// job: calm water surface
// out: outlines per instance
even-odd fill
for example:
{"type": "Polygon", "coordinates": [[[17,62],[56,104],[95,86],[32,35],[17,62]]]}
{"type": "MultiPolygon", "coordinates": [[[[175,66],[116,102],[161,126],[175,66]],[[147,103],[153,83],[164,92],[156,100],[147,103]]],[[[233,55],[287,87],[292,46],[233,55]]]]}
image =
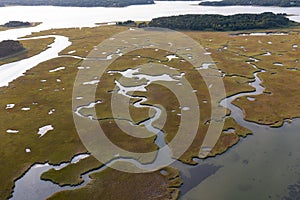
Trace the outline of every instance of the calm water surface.
{"type": "MultiPolygon", "coordinates": [[[[195,167],[188,166],[182,170],[182,174],[187,181],[183,188],[183,192],[182,199],[232,200],[239,199],[281,199],[289,193],[288,186],[297,183],[300,179],[300,147],[299,143],[300,139],[300,119],[295,119],[292,124],[286,124],[281,128],[274,129],[265,126],[251,125],[251,129],[255,135],[248,137],[224,154],[215,158],[211,158],[204,161],[199,161],[199,165],[195,167]]],[[[7,39],[13,39],[30,34],[32,32],[56,28],[83,27],[91,27],[96,23],[129,20],[150,20],[156,17],[183,14],[223,14],[227,15],[241,13],[258,13],[270,11],[277,13],[286,13],[296,15],[289,18],[300,22],[300,8],[261,7],[243,6],[218,7],[194,6],[198,1],[188,2],[177,2],[157,2],[153,5],[147,5],[131,6],[124,8],[84,8],[62,7],[43,6],[37,7],[27,7],[21,6],[0,8],[0,25],[11,20],[16,20],[36,22],[42,22],[44,23],[36,27],[11,30],[0,32],[0,40],[7,39]]]]}
{"type": "MultiPolygon", "coordinates": [[[[296,119],[292,124],[286,124],[281,128],[276,128],[258,127],[253,129],[254,135],[242,140],[240,143],[223,155],[200,162],[200,165],[211,164],[222,167],[217,172],[196,186],[189,192],[183,195],[182,199],[218,199],[227,200],[241,199],[245,200],[262,199],[281,199],[289,194],[288,186],[293,185],[300,180],[300,147],[299,143],[300,139],[300,119],[296,119]]],[[[191,176],[200,176],[201,171],[191,176]]],[[[297,193],[298,198],[300,197],[297,193]]]]}
{"type": "Polygon", "coordinates": [[[300,21],[300,8],[261,7],[249,6],[209,7],[211,6],[197,6],[198,1],[188,1],[184,2],[180,1],[172,2],[168,2],[156,1],[156,3],[152,5],[138,5],[121,8],[101,8],[103,7],[93,8],[65,7],[41,6],[30,6],[26,7],[22,6],[8,7],[4,7],[0,8],[0,24],[6,23],[8,21],[13,20],[17,20],[35,22],[43,22],[43,24],[37,27],[0,32],[0,40],[10,38],[12,39],[29,34],[33,31],[46,30],[52,28],[84,27],[88,27],[92,26],[96,23],[130,20],[134,20],[138,21],[149,20],[156,17],[177,15],[182,14],[221,14],[228,15],[240,13],[259,13],[263,12],[286,13],[296,15],[291,17],[292,20],[300,21]]]}

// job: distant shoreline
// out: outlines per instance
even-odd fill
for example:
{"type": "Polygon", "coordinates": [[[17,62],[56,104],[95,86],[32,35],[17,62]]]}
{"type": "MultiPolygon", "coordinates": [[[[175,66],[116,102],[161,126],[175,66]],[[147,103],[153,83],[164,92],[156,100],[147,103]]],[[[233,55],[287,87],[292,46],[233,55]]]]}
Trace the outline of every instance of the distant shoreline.
{"type": "Polygon", "coordinates": [[[177,30],[203,31],[241,31],[246,30],[267,29],[284,28],[288,28],[296,26],[299,26],[299,24],[286,18],[287,14],[275,14],[271,12],[267,12],[260,14],[239,14],[227,16],[222,15],[210,14],[202,14],[198,15],[194,14],[182,15],[166,17],[161,17],[150,20],[149,27],[156,27],[167,28],[177,30]]]}
{"type": "Polygon", "coordinates": [[[25,28],[34,27],[39,25],[43,23],[41,22],[29,22],[29,25],[19,26],[13,26],[9,27],[4,25],[0,25],[0,31],[3,31],[12,29],[25,28]]]}
{"type": "Polygon", "coordinates": [[[246,0],[223,0],[221,1],[210,1],[200,2],[199,5],[202,6],[214,6],[218,7],[225,6],[256,6],[269,7],[273,6],[276,7],[300,7],[300,3],[296,1],[295,2],[291,2],[288,0],[279,1],[273,0],[275,1],[265,0],[254,0],[250,1],[246,0]]]}
{"type": "Polygon", "coordinates": [[[125,7],[133,5],[141,5],[154,4],[154,0],[124,0],[120,1],[114,0],[105,0],[107,1],[101,0],[92,0],[89,2],[83,2],[79,0],[72,0],[58,1],[60,0],[49,2],[42,2],[35,0],[21,1],[23,0],[4,0],[0,3],[0,7],[19,6],[49,6],[70,7],[125,7]]]}

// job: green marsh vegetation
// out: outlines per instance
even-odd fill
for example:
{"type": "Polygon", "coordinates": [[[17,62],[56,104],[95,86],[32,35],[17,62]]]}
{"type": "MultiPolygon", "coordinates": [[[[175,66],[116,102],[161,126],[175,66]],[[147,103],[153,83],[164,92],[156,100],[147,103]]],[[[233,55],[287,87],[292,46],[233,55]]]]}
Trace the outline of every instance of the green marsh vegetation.
{"type": "MultiPolygon", "coordinates": [[[[47,61],[26,72],[26,74],[14,81],[7,87],[0,88],[2,96],[0,103],[0,115],[6,117],[0,118],[0,149],[2,157],[0,159],[0,177],[7,177],[0,184],[0,196],[4,199],[10,196],[15,180],[20,177],[35,163],[43,163],[48,162],[55,164],[70,160],[75,155],[88,152],[80,141],[75,128],[72,116],[72,87],[82,59],[61,57],[47,61]],[[41,138],[37,133],[39,128],[48,124],[52,124],[54,129],[41,138]],[[50,73],[49,70],[64,66],[65,70],[50,73]],[[7,133],[7,129],[18,130],[17,134],[7,133]],[[14,103],[15,107],[11,109],[6,109],[6,105],[14,103]],[[23,111],[22,107],[30,107],[30,111],[23,111]],[[56,109],[52,115],[48,114],[51,109],[56,109]],[[27,148],[31,149],[31,153],[25,153],[27,148]]],[[[187,31],[183,32],[197,41],[209,52],[216,63],[214,67],[221,71],[225,74],[224,81],[226,92],[228,96],[243,92],[253,91],[252,87],[247,84],[254,81],[253,73],[258,71],[246,62],[251,62],[259,68],[268,71],[259,75],[266,90],[264,94],[254,97],[256,101],[250,101],[245,97],[233,102],[244,110],[246,120],[269,125],[278,126],[287,118],[291,119],[300,116],[299,82],[299,53],[297,49],[300,44],[300,31],[296,29],[282,29],[288,35],[246,36],[232,35],[232,32],[209,32],[187,31]],[[249,57],[258,59],[258,62],[250,61],[249,57]],[[282,66],[274,65],[281,62],[282,66]]],[[[97,198],[104,195],[105,199],[115,199],[121,197],[131,199],[145,195],[150,198],[177,199],[182,182],[178,170],[167,167],[168,175],[164,176],[159,171],[146,174],[129,174],[109,169],[91,175],[92,181],[82,189],[61,192],[54,195],[50,199],[63,199],[70,197],[79,199],[85,197],[97,198]]],[[[185,72],[191,84],[198,90],[204,91],[196,95],[203,109],[198,133],[194,142],[180,160],[189,164],[194,164],[192,158],[198,155],[207,128],[206,121],[210,119],[210,101],[206,86],[197,72],[187,63],[179,62],[180,58],[168,62],[167,56],[170,52],[148,49],[130,53],[120,58],[113,63],[110,70],[123,70],[149,62],[161,62],[185,72]],[[140,59],[133,60],[137,55],[141,55],[140,59]]],[[[65,55],[72,51],[76,51],[72,55],[84,57],[97,45],[102,41],[117,33],[129,29],[122,26],[107,26],[92,28],[50,30],[32,34],[34,36],[54,34],[68,36],[73,44],[60,54],[65,55]]],[[[167,143],[175,136],[181,118],[176,113],[172,115],[172,110],[178,110],[179,105],[171,91],[158,85],[149,85],[147,93],[140,92],[135,94],[146,96],[149,104],[160,104],[167,109],[168,117],[166,125],[162,128],[166,135],[167,143]]],[[[80,175],[103,165],[94,158],[90,157],[59,171],[50,170],[42,175],[43,179],[50,180],[61,185],[76,185],[82,182],[80,175]]],[[[222,134],[210,156],[214,156],[225,152],[229,148],[251,132],[237,124],[233,119],[227,118],[222,134]],[[226,132],[229,128],[234,128],[234,132],[226,132]]],[[[113,141],[125,148],[132,149],[132,143],[110,124],[109,120],[100,122],[102,126],[106,127],[113,141]]],[[[112,76],[107,75],[102,78],[96,94],[98,98],[109,100],[108,91],[114,87],[112,76]]],[[[41,52],[53,39],[40,39],[40,45],[36,45],[36,41],[21,41],[25,48],[31,47],[33,52],[41,52]]],[[[131,106],[130,110],[136,124],[149,116],[149,111],[145,109],[140,110],[131,106]]],[[[157,148],[153,143],[154,137],[140,142],[136,146],[146,151],[157,148]]],[[[110,105],[100,104],[95,107],[100,118],[110,115],[110,105]]],[[[141,82],[128,82],[128,84],[141,84],[141,82]]],[[[119,78],[116,73],[113,78],[119,78]]]]}

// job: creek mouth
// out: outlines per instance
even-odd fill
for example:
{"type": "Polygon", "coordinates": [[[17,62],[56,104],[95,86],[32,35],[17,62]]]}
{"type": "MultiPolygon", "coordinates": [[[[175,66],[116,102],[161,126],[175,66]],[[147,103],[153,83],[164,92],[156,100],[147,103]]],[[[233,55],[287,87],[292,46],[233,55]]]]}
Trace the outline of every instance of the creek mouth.
{"type": "MultiPolygon", "coordinates": [[[[184,184],[181,189],[182,193],[181,192],[181,197],[185,197],[185,195],[195,187],[196,187],[211,176],[215,175],[223,167],[223,163],[211,163],[210,161],[216,158],[207,158],[203,160],[196,158],[193,160],[199,164],[195,166],[185,166],[184,168],[180,168],[180,166],[177,166],[180,170],[182,174],[184,184]]],[[[259,70],[253,74],[255,81],[248,83],[256,90],[252,92],[243,92],[224,98],[220,103],[221,106],[227,108],[232,112],[226,117],[232,117],[240,125],[252,131],[258,128],[263,128],[263,126],[250,122],[244,120],[244,115],[242,110],[238,107],[231,103],[238,98],[246,96],[247,97],[253,97],[262,94],[265,88],[261,86],[262,81],[259,79],[258,74],[266,72],[263,70],[259,70]]],[[[236,148],[235,146],[239,146],[243,139],[236,145],[228,149],[224,154],[231,150],[231,148],[236,148]]],[[[251,62],[248,62],[253,68],[257,69],[256,65],[251,62]]],[[[257,60],[250,59],[257,63],[257,60]]]]}
{"type": "MultiPolygon", "coordinates": [[[[293,199],[297,193],[298,184],[300,179],[300,174],[298,173],[300,166],[298,162],[300,158],[298,141],[300,140],[299,130],[300,128],[300,119],[294,119],[290,122],[285,122],[283,126],[278,128],[274,128],[267,125],[262,125],[244,120],[244,116],[243,111],[232,103],[236,98],[245,97],[250,101],[255,100],[255,96],[263,93],[265,89],[261,84],[262,82],[258,75],[266,71],[259,69],[254,73],[255,81],[248,84],[255,88],[254,92],[239,93],[225,99],[220,102],[221,105],[231,110],[229,117],[234,118],[238,124],[252,131],[253,136],[249,136],[245,139],[241,138],[238,144],[233,146],[222,155],[202,160],[196,159],[199,165],[192,167],[187,167],[181,170],[183,179],[185,183],[182,187],[182,191],[181,199],[196,199],[200,196],[204,199],[250,199],[293,199]],[[203,173],[208,173],[210,176],[203,177],[203,173]]],[[[260,61],[247,62],[257,70],[255,63],[260,61]]]]}

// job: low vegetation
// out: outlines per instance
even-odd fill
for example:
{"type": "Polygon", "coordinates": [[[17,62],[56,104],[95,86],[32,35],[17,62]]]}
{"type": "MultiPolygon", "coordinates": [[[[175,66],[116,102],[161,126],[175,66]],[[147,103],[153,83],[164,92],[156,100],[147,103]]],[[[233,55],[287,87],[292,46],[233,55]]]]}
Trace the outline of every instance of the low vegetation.
{"type": "MultiPolygon", "coordinates": [[[[81,142],[76,131],[72,115],[72,90],[74,81],[79,67],[81,63],[80,59],[63,57],[47,61],[30,70],[23,76],[14,81],[7,87],[0,88],[0,93],[5,94],[1,99],[0,106],[0,114],[7,117],[0,119],[0,138],[2,142],[0,145],[0,153],[3,155],[0,160],[0,177],[7,177],[0,184],[0,199],[7,199],[10,195],[16,179],[20,177],[34,163],[42,163],[49,162],[53,164],[57,164],[70,160],[73,156],[87,151],[81,142]],[[37,133],[40,127],[46,124],[53,124],[54,130],[41,138],[37,133]],[[62,66],[66,68],[62,71],[51,73],[49,71],[62,66]],[[17,129],[19,132],[15,134],[6,133],[8,129],[17,129]],[[15,107],[11,109],[5,109],[9,103],[14,103],[15,107]],[[30,111],[23,111],[22,107],[29,107],[30,111]],[[50,115],[48,111],[55,109],[54,113],[50,115]],[[31,152],[26,154],[26,148],[30,148],[31,152]],[[27,90],[26,95],[18,95],[23,93],[27,90]],[[41,80],[48,80],[42,84],[41,80]],[[59,78],[60,82],[56,82],[59,78]]],[[[112,198],[121,196],[136,197],[143,195],[147,195],[154,198],[165,197],[169,199],[176,199],[179,193],[179,188],[182,183],[178,170],[168,169],[168,175],[163,175],[158,171],[146,174],[129,174],[108,169],[104,173],[92,174],[93,181],[88,186],[78,191],[71,191],[72,194],[67,193],[79,199],[89,196],[93,194],[112,198]],[[99,186],[105,188],[100,195],[99,186]],[[115,191],[123,188],[127,189],[118,192],[115,191]],[[121,181],[124,177],[128,182],[121,181]],[[102,181],[105,181],[104,186],[102,181]]],[[[76,49],[79,56],[87,56],[87,50],[91,50],[100,42],[106,38],[125,29],[122,27],[116,27],[111,27],[72,29],[67,29],[55,30],[57,34],[67,35],[73,43],[69,48],[65,50],[62,54],[66,54],[70,51],[76,49]]],[[[84,173],[102,165],[95,159],[89,158],[90,161],[82,161],[63,170],[58,174],[50,172],[43,177],[52,180],[61,184],[73,184],[80,183],[80,174],[84,173]]],[[[51,34],[51,30],[40,34],[51,34]]],[[[106,127],[109,123],[110,122],[106,122],[106,127]]],[[[58,195],[66,195],[64,193],[58,195]]]]}
{"type": "Polygon", "coordinates": [[[242,109],[246,120],[261,124],[277,127],[282,126],[285,121],[300,117],[300,89],[295,85],[299,85],[300,76],[299,55],[300,33],[299,29],[282,29],[283,35],[278,35],[278,30],[268,30],[269,35],[249,35],[241,36],[235,33],[235,35],[225,33],[212,33],[204,32],[200,34],[197,32],[184,32],[200,42],[210,52],[213,59],[217,63],[217,67],[227,74],[224,80],[226,91],[230,96],[237,93],[240,88],[243,91],[251,91],[254,89],[247,84],[253,81],[253,73],[260,68],[267,71],[258,75],[262,80],[262,86],[266,88],[263,94],[255,96],[251,102],[246,96],[238,99],[232,102],[242,109]],[[258,69],[253,68],[246,62],[256,65],[258,69]],[[248,58],[257,59],[256,62],[248,58]],[[272,31],[275,35],[271,35],[272,31]]]}
{"type": "MultiPolygon", "coordinates": [[[[55,164],[70,160],[73,156],[87,151],[78,137],[72,116],[72,90],[75,78],[82,60],[77,58],[61,57],[42,63],[29,71],[23,76],[14,81],[7,87],[0,88],[2,96],[0,103],[0,115],[6,117],[0,119],[0,152],[2,156],[0,160],[0,177],[6,177],[0,184],[0,199],[6,199],[10,196],[15,180],[21,176],[33,163],[43,163],[48,162],[55,164]],[[52,124],[55,129],[41,138],[37,133],[38,129],[46,124],[52,124]],[[48,71],[63,66],[64,70],[52,73],[48,71]],[[14,134],[6,133],[8,129],[20,131],[14,134]],[[12,103],[16,106],[11,109],[6,109],[7,105],[12,103]],[[23,107],[30,107],[30,111],[22,111],[23,107]],[[55,113],[48,114],[51,109],[55,109],[55,113]],[[27,148],[31,149],[31,153],[25,153],[27,148]]],[[[285,35],[278,35],[240,36],[225,32],[205,32],[187,31],[183,32],[198,42],[208,51],[216,64],[214,67],[225,75],[224,80],[227,97],[242,92],[254,91],[248,84],[254,80],[253,73],[263,68],[266,72],[258,75],[263,81],[262,85],[267,89],[262,95],[254,96],[254,100],[249,101],[246,97],[238,99],[234,103],[243,109],[247,120],[270,125],[280,125],[287,118],[291,119],[300,116],[300,112],[299,65],[300,29],[284,29],[285,35]],[[248,62],[256,65],[258,70],[251,66],[248,62]],[[282,63],[281,67],[273,63],[282,63]],[[248,58],[256,58],[256,62],[248,58]]],[[[182,181],[177,170],[167,168],[168,175],[162,175],[159,171],[145,174],[129,174],[109,169],[97,173],[91,174],[92,182],[81,189],[61,192],[53,195],[50,199],[84,199],[88,198],[119,199],[140,199],[142,195],[149,199],[162,198],[177,199],[182,181]]],[[[192,159],[199,154],[200,147],[207,129],[205,122],[210,119],[210,101],[207,87],[203,81],[199,80],[196,71],[187,63],[181,63],[179,58],[169,61],[166,57],[170,53],[162,50],[145,49],[124,56],[114,62],[110,69],[115,70],[122,70],[150,62],[157,62],[178,68],[180,73],[184,71],[192,86],[198,89],[197,97],[200,103],[201,111],[201,124],[195,141],[180,160],[186,163],[195,164],[192,159]]],[[[84,57],[97,45],[106,38],[129,28],[124,26],[107,26],[93,28],[48,30],[33,35],[48,35],[53,33],[69,37],[72,45],[59,54],[64,55],[73,50],[72,55],[84,57]]],[[[167,121],[163,129],[166,135],[167,142],[171,141],[177,131],[180,121],[178,102],[170,90],[158,85],[153,84],[148,87],[148,91],[137,93],[148,97],[148,104],[159,104],[166,108],[168,115],[167,121]]],[[[57,171],[51,170],[42,175],[43,179],[50,180],[61,185],[76,185],[82,182],[81,175],[102,165],[95,158],[91,157],[57,171]]],[[[240,137],[244,137],[251,132],[239,125],[231,118],[227,118],[219,141],[212,151],[210,156],[221,154],[239,141],[240,137]]],[[[123,147],[133,151],[134,146],[146,149],[156,148],[153,144],[153,138],[139,143],[130,141],[124,142],[126,138],[119,135],[119,131],[114,128],[115,124],[108,120],[102,120],[100,125],[107,129],[111,140],[123,147]]],[[[118,78],[117,73],[113,76],[107,74],[101,78],[97,92],[96,97],[110,101],[107,92],[114,85],[113,78],[118,78]]],[[[149,111],[130,107],[130,111],[134,119],[138,122],[149,116],[149,111]]],[[[96,106],[98,117],[110,116],[110,105],[100,104],[96,106]]],[[[154,124],[159,126],[159,120],[154,124]]]]}
{"type": "Polygon", "coordinates": [[[92,182],[83,188],[75,190],[63,191],[56,194],[49,198],[49,200],[63,200],[67,198],[69,199],[80,200],[88,198],[89,199],[124,199],[128,200],[143,199],[158,199],[173,200],[178,199],[180,193],[178,188],[182,185],[182,180],[178,171],[169,167],[162,170],[166,171],[166,175],[162,175],[159,171],[150,173],[136,174],[123,173],[114,169],[108,168],[101,172],[92,174],[91,176],[92,182]]]}

